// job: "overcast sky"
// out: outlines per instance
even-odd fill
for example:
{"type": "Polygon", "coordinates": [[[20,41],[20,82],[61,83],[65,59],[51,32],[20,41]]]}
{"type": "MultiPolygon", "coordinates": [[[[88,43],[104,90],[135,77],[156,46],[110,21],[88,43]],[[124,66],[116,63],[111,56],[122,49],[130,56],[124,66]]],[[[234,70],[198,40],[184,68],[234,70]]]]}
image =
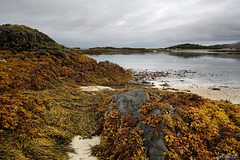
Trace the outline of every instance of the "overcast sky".
{"type": "Polygon", "coordinates": [[[0,24],[22,24],[30,27],[35,28],[48,35],[57,42],[66,46],[71,47],[77,46],[82,48],[86,48],[98,46],[131,47],[164,47],[181,43],[196,43],[205,44],[230,43],[240,41],[240,0],[0,0],[0,24]]]}

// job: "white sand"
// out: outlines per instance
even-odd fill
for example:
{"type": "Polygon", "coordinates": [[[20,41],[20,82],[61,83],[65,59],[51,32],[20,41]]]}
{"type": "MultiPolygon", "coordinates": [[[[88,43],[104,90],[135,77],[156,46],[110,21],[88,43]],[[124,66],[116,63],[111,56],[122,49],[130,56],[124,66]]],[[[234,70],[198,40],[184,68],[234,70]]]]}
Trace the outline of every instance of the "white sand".
{"type": "Polygon", "coordinates": [[[111,90],[115,90],[113,88],[105,86],[83,86],[79,88],[83,91],[97,91],[105,89],[111,90]]]}
{"type": "MultiPolygon", "coordinates": [[[[179,85],[181,84],[174,85],[174,84],[168,88],[172,88],[179,89],[179,91],[189,91],[192,93],[197,94],[205,98],[209,98],[209,99],[221,101],[220,100],[226,101],[225,100],[229,101],[234,104],[240,104],[240,88],[235,88],[224,86],[202,86],[186,84],[179,85]],[[221,90],[213,90],[213,88],[217,88],[221,90]]],[[[161,83],[157,82],[153,84],[157,87],[155,88],[163,89],[163,87],[158,85],[163,83],[161,83]]],[[[167,88],[169,87],[164,87],[167,88]]],[[[169,91],[171,91],[170,89],[169,91]]]]}
{"type": "MultiPolygon", "coordinates": [[[[68,155],[71,157],[70,160],[97,160],[97,157],[93,156],[91,156],[91,146],[94,146],[101,143],[99,142],[101,141],[99,136],[95,136],[91,138],[93,139],[82,139],[82,137],[80,136],[75,136],[72,140],[71,144],[73,149],[74,149],[76,153],[69,153],[68,155]]],[[[98,91],[104,89],[115,90],[110,87],[102,86],[84,86],[80,87],[81,91],[98,91]]]]}
{"type": "Polygon", "coordinates": [[[70,160],[97,160],[97,157],[93,156],[91,156],[91,146],[96,146],[94,145],[100,144],[100,138],[99,136],[95,136],[91,138],[93,139],[82,139],[82,137],[80,136],[76,136],[72,139],[72,143],[71,144],[74,149],[76,153],[69,153],[68,155],[71,157],[70,160]]]}

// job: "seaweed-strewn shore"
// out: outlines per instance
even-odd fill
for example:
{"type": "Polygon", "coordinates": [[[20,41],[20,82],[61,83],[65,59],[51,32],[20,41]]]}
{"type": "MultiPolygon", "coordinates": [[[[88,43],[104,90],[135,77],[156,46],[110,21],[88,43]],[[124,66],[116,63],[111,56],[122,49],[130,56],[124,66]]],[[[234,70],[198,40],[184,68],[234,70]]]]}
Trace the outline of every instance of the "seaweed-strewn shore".
{"type": "MultiPolygon", "coordinates": [[[[163,71],[159,72],[157,71],[153,72],[145,70],[146,71],[137,71],[133,74],[134,78],[132,82],[143,84],[148,84],[152,86],[150,87],[158,88],[162,90],[174,92],[185,92],[197,94],[205,98],[208,98],[213,100],[224,101],[228,101],[234,104],[240,104],[240,94],[239,96],[240,89],[239,87],[229,86],[223,86],[215,84],[214,86],[210,86],[199,84],[195,81],[193,82],[185,81],[185,78],[190,78],[195,75],[200,75],[203,77],[205,76],[195,71],[182,70],[170,72],[171,71],[163,71]],[[175,79],[179,79],[180,83],[172,82],[171,83],[172,77],[175,77],[175,79]],[[165,80],[160,80],[163,79],[165,80]]],[[[214,75],[210,76],[213,77],[214,75]]]]}
{"type": "Polygon", "coordinates": [[[180,92],[176,93],[163,91],[156,89],[150,89],[148,85],[129,82],[132,78],[132,71],[124,69],[118,65],[110,62],[98,62],[84,55],[83,51],[76,51],[58,44],[43,33],[25,26],[11,25],[1,25],[0,30],[0,35],[4,37],[0,42],[0,125],[0,159],[20,159],[24,160],[35,159],[50,159],[57,160],[70,158],[69,152],[75,153],[71,146],[72,138],[78,135],[85,138],[90,138],[94,135],[99,135],[103,138],[99,145],[92,147],[92,153],[100,159],[152,159],[156,158],[175,159],[213,159],[229,155],[239,158],[240,144],[240,106],[232,104],[227,101],[216,101],[203,98],[195,94],[180,92]],[[162,149],[160,155],[154,148],[155,144],[162,149]],[[100,85],[104,86],[105,90],[98,91],[100,85]],[[95,86],[88,90],[87,85],[95,86]],[[115,88],[110,90],[106,90],[109,87],[115,88]]]}
{"type": "Polygon", "coordinates": [[[68,158],[67,152],[72,151],[68,144],[76,134],[83,136],[87,136],[96,129],[96,124],[97,116],[96,109],[100,103],[116,92],[103,92],[96,94],[91,94],[83,92],[78,88],[84,85],[107,85],[117,87],[124,87],[128,81],[132,78],[132,73],[115,64],[107,62],[102,62],[98,63],[93,59],[74,51],[61,46],[44,34],[38,31],[25,26],[11,25],[0,26],[0,34],[3,38],[0,42],[0,114],[0,159],[64,159],[68,158]]]}

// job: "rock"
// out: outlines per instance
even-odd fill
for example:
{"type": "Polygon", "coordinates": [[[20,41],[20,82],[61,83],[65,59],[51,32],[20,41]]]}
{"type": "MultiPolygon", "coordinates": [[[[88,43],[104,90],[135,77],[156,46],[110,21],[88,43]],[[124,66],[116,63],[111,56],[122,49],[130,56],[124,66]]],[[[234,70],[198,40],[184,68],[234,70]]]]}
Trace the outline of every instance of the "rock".
{"type": "MultiPolygon", "coordinates": [[[[162,130],[164,126],[162,123],[158,129],[159,135],[159,137],[151,139],[149,139],[152,133],[153,129],[150,125],[145,125],[142,123],[140,111],[139,111],[144,104],[148,101],[149,101],[149,93],[143,89],[137,89],[132,91],[131,91],[120,94],[114,97],[113,101],[112,102],[113,104],[114,102],[117,107],[119,112],[120,112],[121,116],[131,113],[136,117],[138,118],[137,127],[138,125],[142,131],[143,129],[143,137],[141,137],[145,139],[144,145],[146,148],[146,155],[149,159],[150,160],[162,160],[163,158],[163,153],[167,151],[168,150],[165,144],[163,139],[164,135],[161,130],[162,130]]],[[[160,109],[156,109],[151,111],[151,113],[161,114],[165,113],[160,109]]],[[[106,111],[106,115],[110,113],[112,109],[108,109],[110,110],[106,111]]],[[[173,112],[175,111],[170,110],[173,112]]]]}
{"type": "Polygon", "coordinates": [[[57,57],[66,58],[69,56],[62,52],[53,52],[52,54],[57,57]]]}
{"type": "Polygon", "coordinates": [[[64,46],[62,46],[56,43],[55,41],[45,34],[35,29],[22,25],[16,25],[7,24],[3,25],[0,25],[0,38],[1,36],[0,43],[0,48],[5,49],[10,49],[10,48],[18,51],[29,50],[45,49],[50,48],[64,48],[64,46]]]}
{"type": "Polygon", "coordinates": [[[22,95],[30,95],[30,93],[29,92],[26,92],[22,93],[22,95]]]}
{"type": "Polygon", "coordinates": [[[161,84],[160,86],[169,87],[171,86],[167,83],[163,83],[165,84],[161,84]]]}
{"type": "Polygon", "coordinates": [[[140,117],[140,113],[139,110],[145,103],[147,99],[146,97],[143,89],[138,89],[136,90],[135,90],[123,93],[118,95],[114,97],[113,102],[114,103],[115,103],[118,108],[118,112],[119,111],[121,115],[126,115],[127,113],[134,112],[136,115],[137,113],[138,118],[140,117]]]}
{"type": "Polygon", "coordinates": [[[111,67],[116,65],[116,64],[107,60],[105,61],[100,61],[99,64],[102,65],[106,65],[107,67],[111,67]]]}
{"type": "Polygon", "coordinates": [[[75,68],[75,72],[81,72],[81,71],[77,65],[75,65],[74,68],[75,68]]]}

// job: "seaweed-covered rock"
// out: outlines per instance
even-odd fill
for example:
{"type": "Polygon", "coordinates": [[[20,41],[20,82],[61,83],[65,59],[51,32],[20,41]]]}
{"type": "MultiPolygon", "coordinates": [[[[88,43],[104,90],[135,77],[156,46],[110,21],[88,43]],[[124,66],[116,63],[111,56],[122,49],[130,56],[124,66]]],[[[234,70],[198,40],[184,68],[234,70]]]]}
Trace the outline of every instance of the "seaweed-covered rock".
{"type": "MultiPolygon", "coordinates": [[[[126,92],[115,96],[112,102],[116,105],[119,112],[121,116],[123,116],[131,113],[132,115],[138,119],[137,124],[143,132],[142,138],[144,138],[145,139],[144,146],[146,149],[146,155],[149,159],[150,160],[159,160],[163,159],[163,153],[167,151],[168,150],[165,144],[163,139],[164,135],[161,130],[163,128],[163,124],[158,130],[159,136],[154,138],[150,138],[151,136],[153,131],[153,127],[152,126],[143,124],[142,121],[140,110],[146,103],[146,102],[150,101],[149,97],[149,93],[143,89],[137,89],[135,90],[126,92]]],[[[151,111],[153,113],[163,114],[163,111],[158,108],[151,111]]],[[[108,114],[111,109],[106,112],[106,114],[108,114]]]]}
{"type": "Polygon", "coordinates": [[[14,49],[18,51],[28,50],[45,49],[60,49],[65,48],[64,46],[60,45],[57,43],[47,35],[41,32],[36,29],[33,29],[29,27],[22,25],[16,25],[7,24],[3,25],[0,25],[0,48],[3,49],[14,49]]]}

